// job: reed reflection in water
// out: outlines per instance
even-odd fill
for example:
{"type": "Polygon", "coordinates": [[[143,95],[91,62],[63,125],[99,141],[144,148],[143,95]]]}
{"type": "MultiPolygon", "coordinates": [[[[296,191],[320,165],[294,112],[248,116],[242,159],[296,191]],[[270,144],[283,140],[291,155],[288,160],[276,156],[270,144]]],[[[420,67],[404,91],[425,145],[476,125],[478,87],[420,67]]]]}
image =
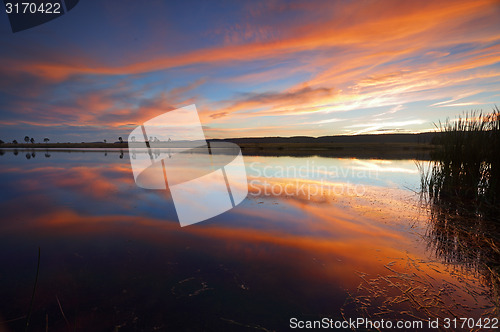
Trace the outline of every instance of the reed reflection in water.
{"type": "Polygon", "coordinates": [[[492,296],[496,305],[495,315],[499,314],[500,304],[499,300],[500,274],[500,116],[498,107],[490,114],[470,113],[453,121],[448,121],[439,127],[441,132],[436,139],[436,143],[440,144],[440,148],[433,156],[433,162],[419,164],[423,198],[430,210],[430,221],[428,232],[429,246],[436,256],[459,269],[466,269],[477,273],[490,285],[492,296]]]}

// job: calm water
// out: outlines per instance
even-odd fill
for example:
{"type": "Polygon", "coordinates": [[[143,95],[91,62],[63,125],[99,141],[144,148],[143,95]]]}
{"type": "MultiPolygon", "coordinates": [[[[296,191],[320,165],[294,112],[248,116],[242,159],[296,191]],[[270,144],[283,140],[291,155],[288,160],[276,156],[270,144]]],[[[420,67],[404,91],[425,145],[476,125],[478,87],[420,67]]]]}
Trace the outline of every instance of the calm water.
{"type": "Polygon", "coordinates": [[[39,277],[31,316],[30,331],[64,331],[163,330],[215,331],[236,330],[287,330],[292,316],[300,320],[358,318],[405,320],[440,318],[488,316],[493,307],[489,297],[489,287],[477,272],[458,263],[446,264],[434,254],[428,232],[427,209],[419,204],[420,175],[413,160],[366,160],[311,157],[245,157],[249,182],[249,195],[244,202],[229,212],[198,224],[181,229],[168,191],[139,189],[134,183],[127,152],[32,152],[4,150],[1,156],[0,293],[0,330],[17,331],[25,327],[36,274],[38,247],[41,251],[39,277]]]}

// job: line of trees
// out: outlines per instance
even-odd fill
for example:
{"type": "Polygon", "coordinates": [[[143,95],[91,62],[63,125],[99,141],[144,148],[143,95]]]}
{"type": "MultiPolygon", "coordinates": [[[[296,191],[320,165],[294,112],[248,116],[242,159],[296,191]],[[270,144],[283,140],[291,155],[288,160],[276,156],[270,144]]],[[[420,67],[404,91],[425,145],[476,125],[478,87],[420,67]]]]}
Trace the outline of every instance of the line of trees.
{"type": "MultiPolygon", "coordinates": [[[[35,143],[35,139],[33,137],[25,136],[24,139],[25,142],[28,143],[34,144],[35,143]]],[[[158,138],[154,137],[150,137],[150,141],[153,142],[159,142],[158,138]]],[[[121,143],[124,143],[124,141],[122,137],[120,137],[122,136],[118,137],[118,141],[121,143]]],[[[43,140],[44,143],[49,143],[50,139],[46,137],[43,140]]],[[[14,144],[18,144],[18,141],[14,139],[11,143],[14,144]]],[[[135,136],[134,136],[131,138],[132,142],[135,142],[135,136]]],[[[6,143],[2,140],[0,140],[0,145],[6,143]]],[[[107,143],[107,141],[105,138],[102,142],[107,143]]]]}
{"type": "MultiPolygon", "coordinates": [[[[25,136],[24,139],[25,142],[28,143],[34,144],[35,143],[35,139],[33,137],[25,136]]],[[[51,140],[47,137],[43,139],[44,143],[47,143],[51,140]]],[[[18,144],[18,142],[15,138],[13,141],[12,139],[12,144],[18,144]]],[[[2,140],[0,140],[0,145],[6,143],[2,140]]]]}

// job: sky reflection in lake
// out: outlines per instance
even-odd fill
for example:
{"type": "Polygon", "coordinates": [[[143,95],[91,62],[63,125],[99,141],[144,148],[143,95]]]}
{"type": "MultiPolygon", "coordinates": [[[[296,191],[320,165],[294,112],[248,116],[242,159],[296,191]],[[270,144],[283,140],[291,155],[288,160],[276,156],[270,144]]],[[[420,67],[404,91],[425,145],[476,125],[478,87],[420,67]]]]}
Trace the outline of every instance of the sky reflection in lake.
{"type": "Polygon", "coordinates": [[[47,321],[51,331],[66,330],[68,323],[80,330],[109,330],[119,326],[144,330],[158,329],[162,330],[243,330],[247,327],[274,330],[287,330],[291,316],[301,319],[376,317],[395,319],[450,317],[450,312],[476,317],[491,309],[487,288],[473,272],[443,264],[426,250],[426,210],[419,207],[417,194],[420,179],[414,161],[341,159],[313,157],[245,157],[250,184],[248,198],[233,210],[198,224],[181,229],[168,191],[140,189],[135,185],[126,154],[120,158],[120,152],[50,152],[50,158],[41,150],[27,160],[25,151],[5,151],[0,158],[2,173],[0,240],[1,288],[0,321],[13,321],[3,324],[10,332],[24,327],[35,276],[38,246],[41,250],[40,272],[31,323],[35,330],[43,329],[47,321]],[[275,189],[267,196],[265,187],[275,189]],[[344,190],[316,190],[340,187],[344,190]],[[63,318],[59,302],[69,322],[63,318]]]}

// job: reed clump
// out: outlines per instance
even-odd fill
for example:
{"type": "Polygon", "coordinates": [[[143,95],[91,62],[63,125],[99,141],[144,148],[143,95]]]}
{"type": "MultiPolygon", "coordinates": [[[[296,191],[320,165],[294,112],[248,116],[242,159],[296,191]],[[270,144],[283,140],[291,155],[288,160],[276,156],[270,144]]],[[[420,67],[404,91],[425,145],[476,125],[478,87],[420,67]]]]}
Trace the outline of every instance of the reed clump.
{"type": "Polygon", "coordinates": [[[429,194],[442,198],[450,197],[467,202],[472,200],[477,204],[493,206],[499,203],[500,187],[500,110],[496,106],[491,113],[474,112],[466,113],[454,120],[448,120],[444,123],[440,122],[437,126],[439,133],[433,141],[441,146],[432,156],[434,160],[438,162],[438,166],[430,179],[428,186],[429,194]]]}
{"type": "Polygon", "coordinates": [[[436,126],[438,130],[433,142],[440,147],[432,154],[431,167],[426,171],[421,166],[422,190],[430,209],[430,226],[428,230],[429,247],[446,262],[478,272],[490,283],[498,314],[499,304],[500,266],[500,110],[496,106],[490,113],[474,112],[465,113],[454,120],[449,119],[443,123],[439,122],[436,126]]]}

